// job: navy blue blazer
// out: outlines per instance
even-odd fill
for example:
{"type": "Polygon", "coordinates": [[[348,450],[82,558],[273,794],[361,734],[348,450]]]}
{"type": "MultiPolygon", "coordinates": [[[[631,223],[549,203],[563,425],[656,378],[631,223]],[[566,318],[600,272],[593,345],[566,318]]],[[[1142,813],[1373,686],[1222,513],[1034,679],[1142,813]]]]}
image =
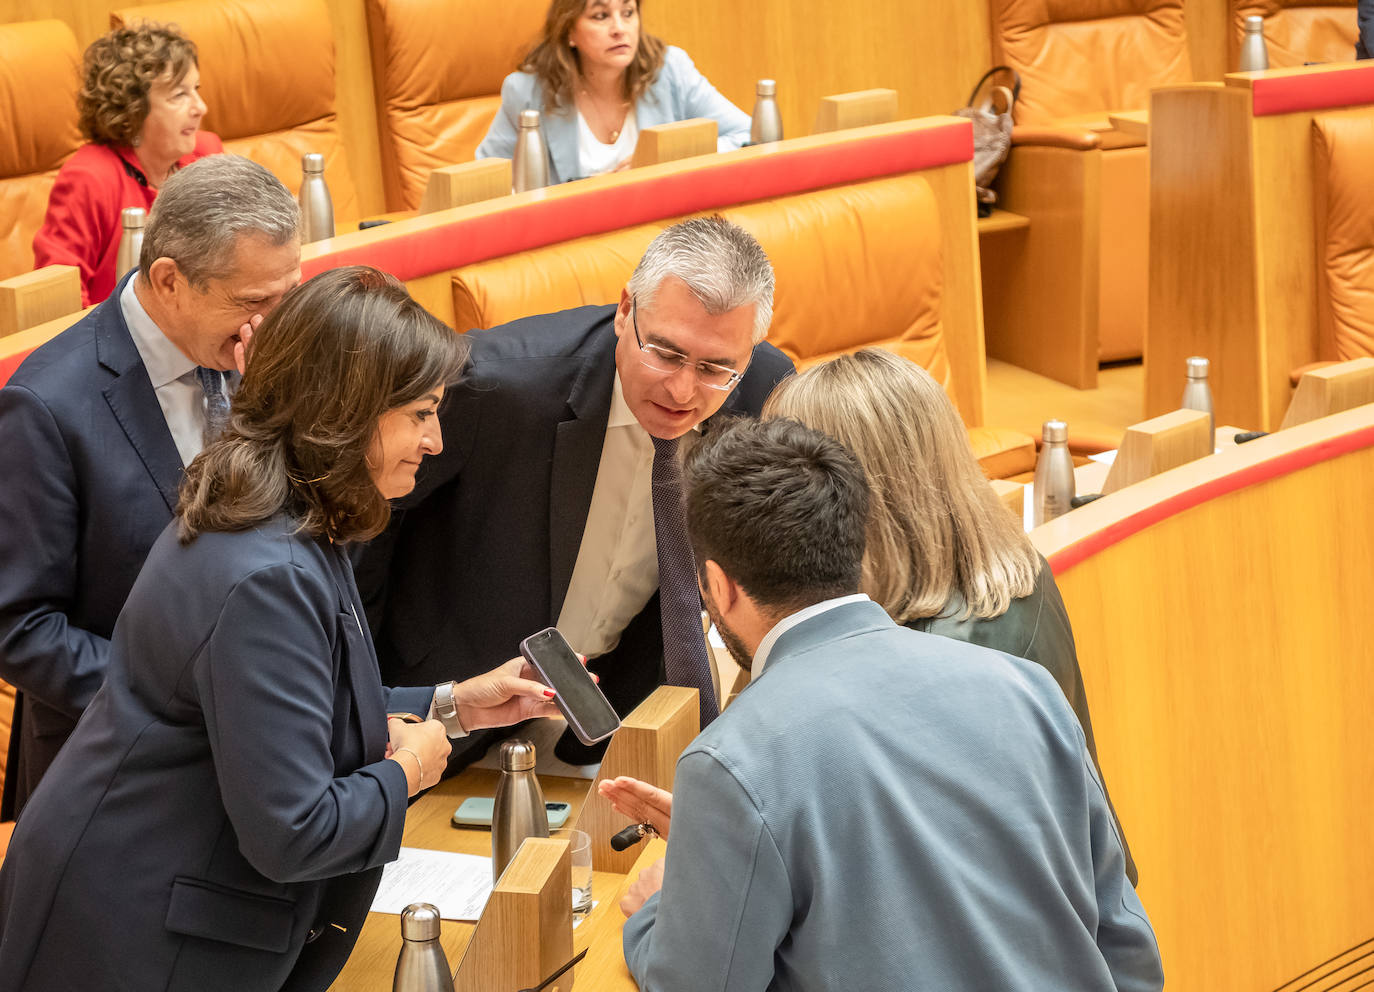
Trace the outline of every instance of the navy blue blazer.
{"type": "Polygon", "coordinates": [[[0,502],[0,676],[21,692],[11,736],[3,818],[15,815],[68,736],[104,678],[115,622],[149,549],[172,516],[183,471],[181,459],[118,303],[127,276],[103,304],[30,355],[0,392],[0,463],[5,473],[0,502]]]}
{"type": "MultiPolygon", "coordinates": [[[[528,318],[467,334],[473,349],[469,376],[447,395],[440,413],[445,449],[422,464],[415,491],[399,503],[388,531],[362,550],[355,563],[387,684],[420,684],[475,676],[516,655],[521,639],[557,621],[573,572],[594,489],[610,408],[615,365],[614,306],[595,306],[528,318]]],[[[627,712],[661,682],[662,637],[657,595],[622,633],[618,647],[594,663],[607,696],[620,713],[627,712]]],[[[756,346],[748,371],[716,416],[757,415],[776,383],[794,370],[791,361],[766,342],[756,346]]],[[[491,735],[474,734],[463,751],[455,746],[454,762],[491,742],[491,735]]]]}
{"type": "Polygon", "coordinates": [[[187,990],[326,989],[342,967],[366,915],[384,863],[398,856],[408,797],[404,769],[385,758],[387,708],[426,712],[434,689],[383,690],[347,560],[337,547],[296,533],[294,522],[281,516],[250,531],[206,534],[182,547],[172,525],[158,539],[115,627],[106,681],[21,816],[0,875],[0,988],[50,992],[99,984],[102,988],[187,990]]]}

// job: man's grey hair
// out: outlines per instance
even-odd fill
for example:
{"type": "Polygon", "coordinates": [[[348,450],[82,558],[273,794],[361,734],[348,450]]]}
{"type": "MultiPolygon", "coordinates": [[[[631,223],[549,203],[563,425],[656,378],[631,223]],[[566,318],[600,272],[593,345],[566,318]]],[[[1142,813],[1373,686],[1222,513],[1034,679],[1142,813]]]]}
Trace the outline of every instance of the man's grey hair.
{"type": "Polygon", "coordinates": [[[162,257],[172,258],[192,286],[203,291],[209,280],[227,278],[233,269],[235,245],[241,234],[262,234],[274,247],[299,238],[300,213],[298,204],[286,187],[266,168],[241,156],[222,154],[205,157],[174,173],[159,191],[147,223],[139,261],[141,277],[146,278],[153,262],[162,257]]]}
{"type": "Polygon", "coordinates": [[[627,288],[640,308],[651,308],[656,291],[666,277],[674,276],[682,280],[709,314],[718,315],[748,304],[754,305],[753,343],[757,344],[766,337],[773,313],[774,273],[768,258],[754,237],[742,228],[717,215],[683,221],[662,231],[648,247],[629,280],[627,288]]]}

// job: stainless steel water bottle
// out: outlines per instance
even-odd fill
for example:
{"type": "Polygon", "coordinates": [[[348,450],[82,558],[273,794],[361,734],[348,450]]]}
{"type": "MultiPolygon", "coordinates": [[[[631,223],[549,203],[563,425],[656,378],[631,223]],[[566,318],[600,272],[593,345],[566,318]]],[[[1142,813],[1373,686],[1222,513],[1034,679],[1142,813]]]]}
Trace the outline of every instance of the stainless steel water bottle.
{"type": "Polygon", "coordinates": [[[1075,481],[1072,458],[1067,447],[1067,425],[1058,419],[1044,422],[1042,429],[1042,444],[1034,476],[1034,505],[1033,524],[1037,526],[1068,512],[1075,494],[1075,481]]]}
{"type": "Polygon", "coordinates": [[[142,246],[147,212],[141,207],[128,207],[121,210],[122,233],[117,251],[116,270],[116,279],[120,279],[132,269],[138,267],[142,246]]]}
{"type": "Polygon", "coordinates": [[[335,232],[332,200],[324,176],[324,156],[319,153],[307,153],[302,156],[303,176],[298,198],[301,209],[301,243],[309,243],[333,237],[335,232]]]}
{"type": "Polygon", "coordinates": [[[1241,44],[1237,71],[1244,72],[1263,71],[1269,69],[1269,61],[1266,42],[1263,34],[1264,20],[1261,15],[1246,16],[1244,23],[1244,32],[1241,44]]]}
{"type": "Polygon", "coordinates": [[[454,992],[453,978],[440,941],[441,918],[438,908],[428,903],[415,903],[407,906],[401,915],[401,927],[403,943],[397,962],[393,983],[393,992],[454,992]]]}
{"type": "Polygon", "coordinates": [[[1209,372],[1209,362],[1207,358],[1194,356],[1186,359],[1186,382],[1180,408],[1200,411],[1209,414],[1209,436],[1215,439],[1215,421],[1212,398],[1208,380],[1209,372]]]}
{"type": "Polygon", "coordinates": [[[758,80],[756,91],[756,100],[751,125],[750,144],[757,144],[780,141],[783,137],[783,129],[779,110],[776,100],[776,82],[771,79],[758,80]]]}
{"type": "Polygon", "coordinates": [[[511,740],[503,743],[501,749],[501,776],[496,789],[492,821],[492,859],[493,881],[497,880],[527,837],[549,837],[548,818],[543,796],[535,771],[536,754],[534,744],[525,740],[511,740]]]}
{"type": "Polygon", "coordinates": [[[532,108],[520,112],[519,126],[512,163],[513,189],[516,193],[542,188],[549,184],[547,151],[542,132],[540,112],[532,108]]]}

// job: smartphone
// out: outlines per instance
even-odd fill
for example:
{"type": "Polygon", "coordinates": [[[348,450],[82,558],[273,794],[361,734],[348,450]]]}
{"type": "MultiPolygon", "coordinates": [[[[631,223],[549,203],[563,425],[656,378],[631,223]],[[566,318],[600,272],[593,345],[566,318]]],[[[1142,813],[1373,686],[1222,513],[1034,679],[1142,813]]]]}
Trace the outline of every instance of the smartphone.
{"type": "MultiPolygon", "coordinates": [[[[473,827],[490,828],[495,798],[489,797],[470,797],[463,802],[452,815],[451,822],[454,827],[473,827]]],[[[550,829],[557,829],[565,824],[570,814],[570,804],[563,802],[545,802],[550,829]]]]}
{"type": "Polygon", "coordinates": [[[528,637],[519,644],[521,653],[537,671],[542,681],[556,692],[555,702],[578,739],[589,745],[605,739],[621,726],[618,716],[567,641],[556,628],[550,627],[528,637]]]}

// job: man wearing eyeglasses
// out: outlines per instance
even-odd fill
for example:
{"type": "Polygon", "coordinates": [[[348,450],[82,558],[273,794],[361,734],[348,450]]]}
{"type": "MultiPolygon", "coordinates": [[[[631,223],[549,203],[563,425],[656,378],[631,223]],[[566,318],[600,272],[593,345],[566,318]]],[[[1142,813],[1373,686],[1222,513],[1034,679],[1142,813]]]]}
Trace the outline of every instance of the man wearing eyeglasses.
{"type": "MultiPolygon", "coordinates": [[[[359,553],[356,570],[377,644],[383,681],[397,685],[466,678],[514,655],[523,637],[556,625],[599,675],[604,693],[622,716],[664,681],[701,688],[703,724],[715,714],[700,636],[700,608],[675,479],[682,457],[714,416],[757,415],[770,391],[794,366],[764,339],[771,319],[774,280],[770,262],[752,235],[720,218],[699,218],[669,227],[650,244],[615,306],[584,307],[471,332],[472,364],[466,381],[451,391],[440,413],[446,447],[420,469],[415,491],[398,505],[389,530],[359,553]]],[[[451,771],[481,755],[493,738],[455,742],[451,771]]],[[[565,736],[557,753],[572,764],[596,760],[601,753],[565,736]]]]}

